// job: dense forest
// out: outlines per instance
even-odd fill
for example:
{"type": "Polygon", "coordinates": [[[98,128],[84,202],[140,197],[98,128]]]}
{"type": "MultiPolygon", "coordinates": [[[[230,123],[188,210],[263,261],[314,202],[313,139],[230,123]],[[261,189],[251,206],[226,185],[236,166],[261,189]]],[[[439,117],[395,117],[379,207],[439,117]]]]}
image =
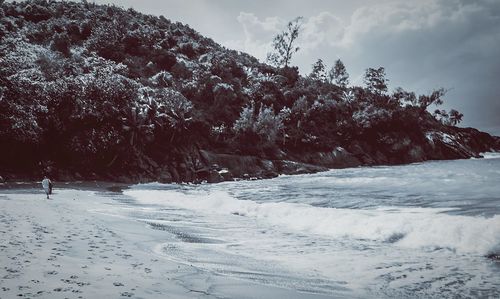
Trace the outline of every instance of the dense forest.
{"type": "Polygon", "coordinates": [[[476,158],[480,152],[500,148],[499,139],[473,129],[456,128],[463,115],[455,110],[449,112],[433,107],[442,103],[443,88],[421,96],[397,87],[390,93],[384,67],[367,68],[363,86],[350,86],[348,72],[340,59],[329,71],[320,58],[314,65],[311,74],[302,77],[297,68],[289,64],[294,48],[285,53],[280,45],[300,32],[300,18],[291,22],[275,40],[275,53],[271,53],[268,65],[249,55],[225,48],[184,24],[172,22],[165,18],[142,14],[132,9],[125,10],[116,6],[98,5],[89,2],[45,1],[5,2],[0,0],[0,175],[7,177],[37,177],[46,172],[57,179],[100,179],[130,181],[213,181],[247,176],[268,177],[283,173],[295,173],[322,170],[328,167],[407,163],[432,159],[476,158]]]}

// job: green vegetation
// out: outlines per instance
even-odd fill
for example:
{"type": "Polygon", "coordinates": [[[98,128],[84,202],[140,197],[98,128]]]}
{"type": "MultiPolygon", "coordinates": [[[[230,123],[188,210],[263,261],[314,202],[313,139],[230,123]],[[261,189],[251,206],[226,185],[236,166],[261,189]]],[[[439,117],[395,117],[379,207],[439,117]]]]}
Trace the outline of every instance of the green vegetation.
{"type": "MultiPolygon", "coordinates": [[[[267,65],[246,54],[226,49],[183,24],[173,23],[165,18],[141,14],[133,10],[89,3],[37,0],[11,3],[0,1],[0,136],[1,146],[0,165],[5,169],[27,171],[39,168],[41,160],[62,169],[75,170],[84,175],[90,173],[123,173],[135,169],[146,160],[149,165],[163,165],[182,160],[183,153],[194,147],[221,153],[255,155],[272,159],[309,152],[330,151],[340,146],[355,152],[359,146],[390,156],[397,156],[401,149],[394,150],[393,144],[401,139],[421,142],[429,131],[442,131],[459,123],[463,115],[454,110],[449,113],[437,110],[434,116],[426,111],[430,105],[442,103],[443,89],[421,96],[399,89],[389,94],[384,68],[367,68],[364,87],[349,85],[349,76],[341,60],[337,60],[329,73],[322,60],[318,60],[309,76],[300,76],[297,68],[289,66],[292,55],[300,49],[295,45],[300,31],[301,17],[291,21],[284,32],[274,39],[275,51],[268,57],[274,66],[267,65]]],[[[396,163],[409,161],[402,158],[388,161],[396,163]]]]}
{"type": "Polygon", "coordinates": [[[302,17],[298,17],[293,20],[289,22],[287,26],[285,31],[276,35],[273,41],[274,52],[268,54],[268,61],[272,64],[278,67],[288,67],[294,53],[296,53],[300,48],[295,45],[299,36],[300,31],[302,24],[302,17]]]}

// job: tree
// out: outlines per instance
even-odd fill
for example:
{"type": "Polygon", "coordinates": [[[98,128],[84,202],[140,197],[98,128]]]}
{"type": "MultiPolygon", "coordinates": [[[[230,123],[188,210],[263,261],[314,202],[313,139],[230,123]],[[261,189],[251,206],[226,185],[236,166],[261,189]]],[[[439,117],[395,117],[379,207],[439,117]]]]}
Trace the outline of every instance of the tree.
{"type": "Polygon", "coordinates": [[[318,59],[317,62],[312,65],[312,71],[308,78],[312,78],[310,79],[318,81],[326,82],[327,78],[326,68],[322,60],[323,59],[318,59]]]}
{"type": "Polygon", "coordinates": [[[40,2],[38,5],[34,0],[33,2],[35,3],[30,3],[25,6],[24,11],[24,17],[25,19],[36,23],[39,22],[50,19],[52,15],[52,12],[47,8],[43,6],[46,3],[40,2]]]}
{"type": "Polygon", "coordinates": [[[442,98],[446,93],[447,92],[444,88],[440,88],[440,89],[435,90],[429,95],[420,95],[418,99],[418,104],[421,110],[422,111],[426,110],[431,104],[438,105],[444,104],[442,98]]]}
{"type": "Polygon", "coordinates": [[[463,114],[458,111],[454,109],[451,109],[449,113],[449,117],[450,125],[452,125],[454,126],[461,122],[463,118],[463,114]]]}
{"type": "Polygon", "coordinates": [[[411,105],[415,106],[417,103],[417,98],[414,92],[409,92],[400,87],[396,88],[392,96],[392,100],[399,105],[405,106],[407,105],[411,105]]]}
{"type": "Polygon", "coordinates": [[[259,110],[259,112],[255,123],[254,130],[265,142],[271,143],[275,143],[276,139],[283,128],[283,122],[279,116],[275,115],[273,107],[267,107],[262,105],[259,110]]]}
{"type": "Polygon", "coordinates": [[[353,113],[352,118],[355,124],[361,129],[366,129],[373,128],[377,126],[381,125],[390,121],[393,116],[394,111],[381,107],[376,106],[372,103],[366,103],[360,107],[360,109],[353,113]]]}
{"type": "Polygon", "coordinates": [[[433,114],[434,118],[440,122],[444,125],[449,125],[450,121],[448,112],[446,110],[442,110],[436,109],[433,114]]]}
{"type": "Polygon", "coordinates": [[[57,51],[61,53],[66,57],[70,56],[70,49],[71,43],[70,45],[70,40],[66,32],[62,32],[64,33],[57,33],[55,34],[51,45],[51,49],[57,51]]]}
{"type": "Polygon", "coordinates": [[[250,106],[244,107],[240,114],[239,119],[233,124],[233,129],[237,134],[242,135],[250,133],[256,134],[264,145],[274,144],[283,128],[283,121],[280,115],[275,115],[273,108],[262,105],[258,111],[256,111],[255,102],[252,102],[250,106]]]}
{"type": "Polygon", "coordinates": [[[240,116],[235,122],[233,126],[233,130],[238,133],[241,133],[247,131],[252,131],[254,123],[254,118],[255,104],[253,101],[250,106],[248,106],[244,107],[240,114],[240,116]]]}
{"type": "Polygon", "coordinates": [[[434,118],[435,118],[443,124],[446,125],[450,126],[454,126],[461,122],[463,117],[463,114],[458,111],[454,109],[451,109],[448,113],[446,110],[442,110],[436,109],[433,114],[434,118]]]}
{"type": "Polygon", "coordinates": [[[170,134],[170,140],[172,141],[177,133],[181,133],[188,130],[188,127],[192,120],[191,114],[193,107],[192,103],[176,90],[169,88],[164,88],[152,89],[147,87],[138,89],[138,99],[137,104],[140,116],[149,118],[153,128],[155,128],[170,134]]]}
{"type": "Polygon", "coordinates": [[[342,61],[339,59],[337,60],[336,60],[334,65],[330,71],[328,75],[329,75],[329,79],[331,83],[334,83],[339,86],[343,88],[346,88],[349,83],[349,75],[346,70],[345,66],[342,61]]]}
{"type": "Polygon", "coordinates": [[[288,67],[288,66],[293,54],[297,52],[300,48],[295,46],[295,43],[299,35],[302,24],[302,17],[298,17],[289,22],[285,30],[274,37],[273,42],[273,46],[274,52],[268,53],[267,60],[272,64],[278,67],[288,67]]]}
{"type": "Polygon", "coordinates": [[[115,24],[110,22],[108,23],[103,23],[98,26],[92,28],[92,33],[85,45],[89,51],[95,51],[98,55],[106,59],[117,61],[122,61],[124,54],[124,47],[121,41],[122,37],[122,33],[120,32],[115,24]]]}
{"type": "Polygon", "coordinates": [[[388,79],[385,78],[386,74],[385,73],[385,69],[382,67],[377,68],[379,69],[369,68],[366,70],[364,78],[364,82],[368,90],[376,94],[381,95],[382,95],[387,92],[388,88],[387,85],[388,79]]]}

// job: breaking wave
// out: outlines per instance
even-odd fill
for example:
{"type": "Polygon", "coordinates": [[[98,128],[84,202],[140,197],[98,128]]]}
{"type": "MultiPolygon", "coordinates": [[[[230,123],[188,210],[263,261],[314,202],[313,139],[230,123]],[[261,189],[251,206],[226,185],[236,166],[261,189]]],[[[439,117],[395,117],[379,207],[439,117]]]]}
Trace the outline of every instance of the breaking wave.
{"type": "Polygon", "coordinates": [[[396,208],[392,207],[372,209],[347,209],[315,207],[308,204],[280,202],[268,202],[260,203],[249,200],[240,200],[223,191],[208,192],[204,191],[183,192],[171,190],[139,190],[129,189],[124,194],[131,196],[140,203],[165,206],[171,208],[190,210],[209,215],[225,215],[229,217],[250,217],[261,223],[297,233],[305,233],[321,235],[330,238],[347,238],[359,240],[368,240],[389,243],[402,247],[438,249],[445,248],[461,253],[474,253],[484,255],[500,252],[500,214],[492,217],[453,215],[443,213],[451,209],[423,208],[396,208]]]}

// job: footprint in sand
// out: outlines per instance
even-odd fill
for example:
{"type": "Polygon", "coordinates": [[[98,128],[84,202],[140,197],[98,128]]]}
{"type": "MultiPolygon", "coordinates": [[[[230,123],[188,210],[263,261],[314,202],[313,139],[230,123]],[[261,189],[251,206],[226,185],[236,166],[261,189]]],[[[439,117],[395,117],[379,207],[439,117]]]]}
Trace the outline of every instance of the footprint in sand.
{"type": "Polygon", "coordinates": [[[53,270],[46,272],[46,274],[51,275],[56,275],[59,273],[57,271],[53,270]]]}
{"type": "Polygon", "coordinates": [[[128,292],[125,292],[121,293],[121,296],[124,297],[131,297],[135,294],[134,293],[128,292]]]}
{"type": "Polygon", "coordinates": [[[56,288],[55,287],[54,292],[67,292],[71,290],[71,288],[64,288],[58,287],[60,288],[56,288]]]}

